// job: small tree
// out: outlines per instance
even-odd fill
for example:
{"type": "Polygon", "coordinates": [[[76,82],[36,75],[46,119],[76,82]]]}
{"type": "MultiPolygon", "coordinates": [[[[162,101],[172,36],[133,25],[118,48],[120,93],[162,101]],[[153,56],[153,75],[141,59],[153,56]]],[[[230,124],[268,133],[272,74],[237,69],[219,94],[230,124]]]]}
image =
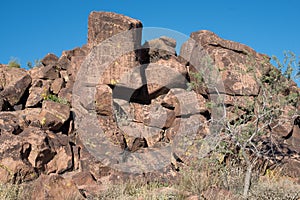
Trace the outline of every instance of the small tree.
{"type": "MultiPolygon", "coordinates": [[[[272,68],[270,72],[257,79],[260,86],[260,94],[254,98],[254,101],[247,102],[247,108],[244,114],[240,115],[235,121],[225,120],[224,124],[227,140],[231,145],[236,147],[238,150],[247,167],[245,176],[243,196],[247,198],[250,185],[253,168],[257,160],[262,157],[267,158],[276,162],[277,161],[278,152],[282,153],[282,152],[278,144],[280,140],[272,133],[276,128],[295,119],[300,116],[299,111],[294,108],[299,100],[299,92],[289,90],[291,83],[291,79],[293,72],[295,60],[295,55],[291,53],[289,54],[285,54],[285,59],[282,65],[277,58],[273,57],[277,64],[279,70],[272,68]],[[282,115],[287,115],[289,118],[283,118],[282,115]],[[294,109],[287,110],[291,105],[294,109]],[[264,147],[269,146],[269,149],[264,147]],[[284,69],[282,73],[280,71],[284,69]]],[[[237,113],[239,108],[236,108],[237,113]]]]}
{"type": "MultiPolygon", "coordinates": [[[[275,163],[280,162],[277,160],[278,152],[284,154],[280,147],[280,139],[274,134],[274,130],[280,126],[291,122],[300,116],[299,110],[295,109],[299,100],[299,94],[297,90],[290,90],[292,85],[291,79],[293,78],[293,70],[297,67],[295,54],[289,52],[284,54],[285,58],[282,64],[274,55],[273,60],[277,63],[277,68],[271,67],[269,72],[257,78],[255,70],[258,66],[264,67],[270,66],[268,58],[261,63],[256,63],[254,59],[250,58],[250,62],[254,66],[248,66],[247,73],[251,73],[256,80],[260,88],[259,94],[246,102],[244,108],[238,107],[238,103],[234,103],[234,109],[230,111],[238,118],[232,119],[226,117],[220,120],[210,119],[210,123],[217,123],[222,125],[224,134],[218,138],[216,151],[226,156],[229,154],[236,157],[244,163],[246,168],[243,190],[243,196],[247,198],[250,187],[253,170],[258,160],[262,158],[267,159],[275,163]],[[287,116],[286,118],[281,116],[287,116]]],[[[195,73],[191,72],[190,75],[192,80],[187,89],[197,90],[205,86],[202,74],[206,72],[199,72],[195,73]]],[[[210,70],[213,64],[211,60],[204,65],[210,70]]],[[[207,88],[211,87],[208,83],[214,82],[209,80],[205,81],[207,88]]],[[[229,114],[226,110],[226,105],[222,105],[226,115],[229,114]]],[[[213,104],[212,109],[217,109],[221,107],[214,106],[214,102],[209,102],[213,104]]],[[[217,95],[222,99],[222,95],[216,90],[217,95]]],[[[300,72],[298,72],[297,76],[300,76],[300,72]]]]}

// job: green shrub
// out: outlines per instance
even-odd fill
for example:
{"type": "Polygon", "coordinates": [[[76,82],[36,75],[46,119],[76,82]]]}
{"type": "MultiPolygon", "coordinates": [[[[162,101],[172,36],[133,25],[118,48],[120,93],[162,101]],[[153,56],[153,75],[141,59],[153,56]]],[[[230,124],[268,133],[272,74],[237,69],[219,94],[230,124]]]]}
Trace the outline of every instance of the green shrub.
{"type": "Polygon", "coordinates": [[[30,61],[27,62],[27,66],[30,70],[31,69],[35,67],[40,67],[42,64],[40,59],[36,59],[34,62],[34,64],[30,61]]]}
{"type": "Polygon", "coordinates": [[[69,103],[66,99],[58,97],[58,96],[51,94],[49,94],[45,93],[47,94],[42,94],[42,95],[45,101],[46,100],[47,100],[63,104],[68,105],[69,105],[69,103]]]}
{"type": "Polygon", "coordinates": [[[20,68],[20,63],[18,59],[17,58],[13,58],[9,61],[8,66],[11,68],[20,68]]]}

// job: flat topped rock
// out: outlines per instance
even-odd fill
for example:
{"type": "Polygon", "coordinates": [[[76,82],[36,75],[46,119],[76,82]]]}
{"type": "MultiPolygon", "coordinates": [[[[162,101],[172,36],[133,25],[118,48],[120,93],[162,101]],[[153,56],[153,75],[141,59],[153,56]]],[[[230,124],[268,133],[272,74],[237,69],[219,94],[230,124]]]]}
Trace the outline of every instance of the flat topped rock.
{"type": "Polygon", "coordinates": [[[176,51],[175,49],[176,45],[176,41],[175,39],[164,36],[160,36],[162,37],[151,40],[147,41],[143,46],[143,48],[148,49],[149,49],[149,51],[148,53],[150,57],[150,61],[153,62],[157,61],[157,60],[162,58],[165,59],[169,59],[171,55],[176,55],[176,51]]]}
{"type": "MultiPolygon", "coordinates": [[[[114,35],[115,35],[124,31],[130,30],[134,28],[142,28],[142,24],[139,20],[128,17],[123,15],[110,12],[93,12],[89,15],[88,24],[88,46],[93,47],[91,46],[96,46],[96,45],[114,35]]],[[[140,43],[140,38],[138,38],[142,35],[137,34],[138,39],[140,43]]]]}

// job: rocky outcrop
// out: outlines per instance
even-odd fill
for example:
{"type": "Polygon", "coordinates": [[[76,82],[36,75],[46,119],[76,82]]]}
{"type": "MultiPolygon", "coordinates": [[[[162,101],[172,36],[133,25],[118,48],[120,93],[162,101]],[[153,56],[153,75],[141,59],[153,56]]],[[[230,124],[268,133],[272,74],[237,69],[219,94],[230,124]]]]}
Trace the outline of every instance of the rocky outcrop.
{"type": "MultiPolygon", "coordinates": [[[[104,12],[92,12],[89,17],[87,45],[63,52],[60,58],[53,54],[46,55],[41,61],[41,65],[27,71],[0,64],[0,182],[22,184],[35,187],[36,194],[33,194],[32,199],[39,195],[40,199],[86,198],[95,195],[106,183],[126,179],[133,174],[143,174],[143,176],[176,176],[177,164],[181,162],[187,164],[200,157],[209,155],[211,148],[198,141],[211,141],[205,139],[214,137],[214,131],[225,132],[214,120],[226,119],[229,125],[243,119],[242,128],[256,119],[247,117],[250,113],[257,114],[261,110],[261,100],[267,96],[263,89],[273,90],[268,78],[278,71],[271,65],[267,56],[256,52],[248,46],[220,38],[210,31],[200,31],[192,33],[189,40],[183,44],[179,55],[175,52],[176,40],[164,36],[141,44],[142,32],[142,22],[119,14],[104,12]],[[223,105],[221,110],[216,109],[215,104],[223,105]]],[[[279,80],[286,84],[285,89],[278,92],[277,97],[287,98],[286,104],[267,127],[259,123],[259,127],[271,135],[280,147],[275,154],[282,162],[287,175],[297,178],[299,166],[300,125],[299,102],[300,91],[295,84],[279,75],[279,80]]],[[[211,196],[213,189],[203,196],[211,196]]],[[[266,152],[270,146],[265,142],[266,152]]]]}
{"type": "MultiPolygon", "coordinates": [[[[137,28],[142,28],[142,23],[138,20],[122,15],[114,13],[108,12],[93,12],[89,15],[88,26],[88,46],[92,47],[115,35],[124,31],[126,31],[137,28]]],[[[141,39],[139,34],[138,33],[135,37],[134,35],[134,41],[138,41],[141,39]]]]}
{"type": "Polygon", "coordinates": [[[15,106],[22,109],[23,105],[21,105],[21,100],[24,95],[25,95],[26,91],[30,85],[32,80],[29,74],[23,69],[5,67],[5,66],[0,68],[0,102],[1,110],[9,110],[13,108],[15,106]],[[21,106],[16,106],[19,105],[21,106]]]}

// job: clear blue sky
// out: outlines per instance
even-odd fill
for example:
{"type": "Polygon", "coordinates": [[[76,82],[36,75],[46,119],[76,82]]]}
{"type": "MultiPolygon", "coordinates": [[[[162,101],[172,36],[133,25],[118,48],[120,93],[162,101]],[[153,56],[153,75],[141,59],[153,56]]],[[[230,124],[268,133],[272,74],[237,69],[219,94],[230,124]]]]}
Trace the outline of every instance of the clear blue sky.
{"type": "Polygon", "coordinates": [[[47,53],[52,52],[59,56],[63,50],[67,50],[85,44],[87,40],[87,22],[88,16],[91,11],[111,11],[127,15],[134,18],[140,19],[143,23],[144,27],[159,27],[166,28],[178,31],[188,35],[192,32],[205,29],[213,31],[221,37],[227,39],[243,43],[255,49],[256,51],[270,55],[275,55],[281,59],[285,50],[293,51],[296,55],[300,56],[300,0],[250,0],[246,1],[236,0],[216,0],[212,1],[206,0],[185,0],[181,1],[157,0],[146,1],[138,0],[55,0],[48,1],[44,0],[1,0],[0,5],[0,63],[8,63],[11,57],[17,57],[24,67],[28,61],[33,61],[44,57],[47,53]]]}

